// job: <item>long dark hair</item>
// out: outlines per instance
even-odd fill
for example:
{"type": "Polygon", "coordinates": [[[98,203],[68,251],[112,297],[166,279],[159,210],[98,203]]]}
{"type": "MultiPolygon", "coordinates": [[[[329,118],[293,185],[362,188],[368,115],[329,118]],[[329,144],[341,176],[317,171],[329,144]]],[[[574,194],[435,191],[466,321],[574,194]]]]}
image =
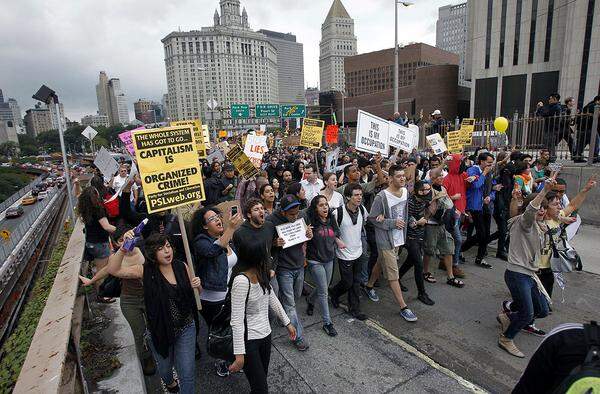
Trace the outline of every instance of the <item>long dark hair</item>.
{"type": "Polygon", "coordinates": [[[265,243],[257,242],[249,242],[238,245],[236,252],[238,258],[238,262],[233,268],[229,285],[230,289],[234,279],[240,273],[253,269],[256,269],[258,282],[263,290],[263,294],[271,291],[269,269],[269,264],[270,257],[265,243]]]}
{"type": "Polygon", "coordinates": [[[191,225],[192,235],[194,238],[200,234],[208,234],[206,229],[203,227],[208,225],[205,218],[206,213],[210,211],[214,211],[217,215],[221,215],[221,211],[215,207],[204,207],[195,211],[192,217],[191,225]]]}
{"type": "MultiPolygon", "coordinates": [[[[327,203],[327,198],[323,195],[316,195],[311,201],[310,205],[307,210],[306,214],[310,222],[313,226],[320,225],[323,223],[320,218],[317,211],[317,206],[323,198],[327,203]]],[[[329,213],[327,217],[326,223],[329,223],[331,219],[331,214],[329,213]]]]}
{"type": "Polygon", "coordinates": [[[88,224],[93,222],[94,220],[98,220],[106,216],[106,211],[97,189],[92,186],[87,186],[82,192],[78,198],[78,202],[77,206],[78,212],[83,221],[88,224]]]}
{"type": "Polygon", "coordinates": [[[94,175],[90,181],[90,186],[94,187],[98,192],[103,199],[105,195],[109,193],[108,188],[105,186],[103,178],[97,175],[94,175]]]}
{"type": "MultiPolygon", "coordinates": [[[[144,246],[144,256],[149,266],[157,267],[158,263],[156,258],[157,250],[165,246],[168,241],[174,250],[173,245],[170,241],[169,237],[158,232],[154,232],[149,236],[145,239],[144,246]]],[[[173,256],[175,255],[175,251],[173,250],[173,256]]]]}

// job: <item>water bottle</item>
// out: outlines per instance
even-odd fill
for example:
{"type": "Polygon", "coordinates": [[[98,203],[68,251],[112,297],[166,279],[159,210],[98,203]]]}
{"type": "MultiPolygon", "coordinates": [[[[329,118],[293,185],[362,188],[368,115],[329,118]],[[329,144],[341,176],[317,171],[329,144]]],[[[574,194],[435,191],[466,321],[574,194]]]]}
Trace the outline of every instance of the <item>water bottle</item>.
{"type": "Polygon", "coordinates": [[[124,244],[123,249],[129,252],[131,252],[141,237],[141,233],[144,227],[147,224],[148,220],[147,218],[143,220],[134,228],[134,237],[130,239],[127,239],[124,244]]]}

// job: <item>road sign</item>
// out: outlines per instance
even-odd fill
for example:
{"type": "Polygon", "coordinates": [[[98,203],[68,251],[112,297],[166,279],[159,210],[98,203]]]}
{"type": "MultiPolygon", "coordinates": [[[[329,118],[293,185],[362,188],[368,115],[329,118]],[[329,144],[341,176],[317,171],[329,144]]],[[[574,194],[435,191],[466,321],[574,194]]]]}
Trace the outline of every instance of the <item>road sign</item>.
{"type": "Polygon", "coordinates": [[[304,105],[281,105],[281,117],[284,118],[302,118],[306,117],[306,106],[304,105]]]}
{"type": "Polygon", "coordinates": [[[249,118],[250,113],[249,109],[249,105],[245,104],[231,104],[231,118],[234,119],[244,119],[249,118]]]}
{"type": "Polygon", "coordinates": [[[218,105],[218,102],[212,98],[208,100],[206,104],[207,106],[210,110],[214,110],[218,105]]]}
{"type": "Polygon", "coordinates": [[[256,104],[255,112],[255,116],[256,118],[279,117],[280,115],[280,108],[278,104],[256,104]]]}
{"type": "Polygon", "coordinates": [[[10,231],[6,230],[2,230],[0,231],[0,235],[4,240],[8,240],[9,239],[11,234],[10,231]]]}
{"type": "Polygon", "coordinates": [[[88,140],[92,141],[94,137],[98,134],[96,130],[90,126],[88,126],[83,130],[82,135],[85,136],[88,140]]]}

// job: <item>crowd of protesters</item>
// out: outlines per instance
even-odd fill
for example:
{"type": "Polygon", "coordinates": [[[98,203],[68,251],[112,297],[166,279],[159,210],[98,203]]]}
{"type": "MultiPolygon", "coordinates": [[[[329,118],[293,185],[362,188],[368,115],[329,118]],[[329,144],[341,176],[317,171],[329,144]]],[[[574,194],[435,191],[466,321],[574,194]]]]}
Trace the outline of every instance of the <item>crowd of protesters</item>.
{"type": "Polygon", "coordinates": [[[482,269],[494,268],[488,256],[490,241],[497,240],[496,258],[506,261],[504,277],[511,299],[502,303],[497,319],[502,326],[497,345],[515,357],[525,357],[513,341],[520,331],[542,336],[546,333],[535,326],[535,320],[548,315],[555,278],[549,264],[553,244],[565,236],[564,226],[573,223],[577,210],[597,181],[592,177],[578,195],[569,201],[565,194],[566,183],[552,164],[549,150],[541,150],[536,158],[512,149],[493,152],[481,149],[470,155],[395,150],[387,157],[366,154],[348,146],[341,151],[337,168],[325,170],[325,151],[272,146],[264,157],[259,176],[244,180],[229,161],[202,162],[206,200],[178,211],[147,214],[140,176],[129,176],[130,166],[124,162],[111,180],[97,173],[79,195],[78,212],[85,225],[86,255],[96,268],[93,278],[80,277],[84,284],[98,286],[98,302],[111,303],[115,299],[103,296],[99,284],[110,276],[121,279],[120,305],[134,335],[136,349],[145,374],[159,373],[168,392],[193,393],[195,388],[197,343],[200,317],[209,326],[226,305],[231,308],[234,360],[215,360],[215,372],[222,377],[243,370],[254,394],[268,392],[268,371],[271,349],[271,319],[276,318],[288,330],[290,341],[298,351],[307,351],[311,346],[302,323],[306,315],[320,314],[324,335],[338,336],[329,307],[338,308],[347,296],[347,313],[358,320],[368,319],[361,307],[361,292],[371,302],[379,302],[378,286],[389,285],[401,319],[414,324],[421,308],[436,308],[426,289],[439,281],[432,267],[439,266],[445,283],[458,291],[469,283],[463,265],[471,264],[482,269]],[[306,241],[287,248],[276,227],[300,219],[306,223],[306,241]],[[403,277],[413,268],[419,305],[408,305],[403,277]],[[191,268],[184,252],[182,231],[186,233],[192,255],[191,268]],[[140,234],[132,231],[143,219],[148,219],[140,234]],[[471,262],[463,253],[473,247],[477,250],[471,262]],[[306,310],[299,310],[298,300],[306,295],[306,310]],[[185,228],[181,228],[176,214],[184,215],[185,228]],[[307,289],[305,275],[308,271],[312,287],[307,289]],[[198,305],[193,292],[199,292],[201,312],[198,305]],[[224,212],[222,204],[236,201],[224,212]],[[135,247],[124,247],[135,238],[135,247]],[[492,217],[497,231],[491,233],[492,217]]]}

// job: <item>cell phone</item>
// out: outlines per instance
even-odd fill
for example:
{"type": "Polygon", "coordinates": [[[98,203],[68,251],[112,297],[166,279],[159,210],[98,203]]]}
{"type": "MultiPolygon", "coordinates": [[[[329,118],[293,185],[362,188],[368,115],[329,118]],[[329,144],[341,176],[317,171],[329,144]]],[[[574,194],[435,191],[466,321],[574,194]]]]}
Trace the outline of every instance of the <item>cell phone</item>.
{"type": "Polygon", "coordinates": [[[237,206],[233,206],[232,208],[231,206],[231,216],[235,216],[238,212],[238,208],[237,206]]]}

